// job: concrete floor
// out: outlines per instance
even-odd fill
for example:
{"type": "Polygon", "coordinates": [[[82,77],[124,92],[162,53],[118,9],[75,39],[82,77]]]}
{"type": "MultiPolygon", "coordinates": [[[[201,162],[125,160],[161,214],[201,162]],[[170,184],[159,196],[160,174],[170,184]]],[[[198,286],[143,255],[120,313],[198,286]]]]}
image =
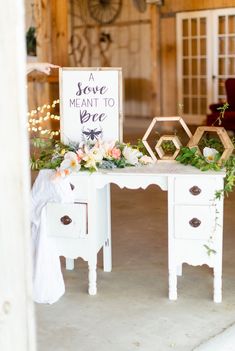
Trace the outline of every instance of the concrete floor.
{"type": "MultiPolygon", "coordinates": [[[[98,293],[95,297],[87,295],[87,264],[81,260],[77,260],[74,271],[63,271],[66,285],[66,292],[59,302],[52,305],[36,305],[38,344],[38,351],[136,351],[165,351],[169,350],[182,351],[194,350],[198,346],[225,330],[235,322],[235,235],[234,231],[235,223],[235,194],[230,195],[225,202],[224,236],[223,283],[223,303],[215,304],[212,299],[213,280],[212,271],[207,266],[195,267],[184,265],[183,270],[183,276],[178,278],[178,299],[175,303],[168,300],[167,245],[167,193],[162,191],[157,186],[152,186],[145,190],[122,190],[113,185],[112,190],[112,224],[113,256],[113,270],[110,274],[102,272],[102,253],[99,254],[98,275],[98,293]]],[[[205,350],[216,350],[212,347],[205,350]]],[[[220,348],[219,351],[225,351],[225,348],[220,348]]],[[[228,350],[235,350],[235,346],[228,350]]]]}

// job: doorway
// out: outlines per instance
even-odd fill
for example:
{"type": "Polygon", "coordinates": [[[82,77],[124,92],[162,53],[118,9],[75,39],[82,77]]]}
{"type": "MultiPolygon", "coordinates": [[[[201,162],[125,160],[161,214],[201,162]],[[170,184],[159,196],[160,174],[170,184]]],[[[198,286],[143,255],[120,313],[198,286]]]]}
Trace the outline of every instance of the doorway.
{"type": "Polygon", "coordinates": [[[226,78],[231,77],[235,77],[235,8],[217,10],[177,13],[176,23],[177,37],[176,41],[177,49],[177,75],[178,97],[179,103],[183,105],[183,115],[186,121],[191,124],[203,124],[205,120],[209,105],[213,102],[221,102],[226,101],[226,97],[224,85],[226,78]]]}

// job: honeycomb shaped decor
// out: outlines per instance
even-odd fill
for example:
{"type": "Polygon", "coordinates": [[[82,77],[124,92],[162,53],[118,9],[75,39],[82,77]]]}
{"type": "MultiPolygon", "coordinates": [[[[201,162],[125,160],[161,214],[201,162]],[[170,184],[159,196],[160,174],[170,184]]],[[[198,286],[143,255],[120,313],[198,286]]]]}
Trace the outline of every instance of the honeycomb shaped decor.
{"type": "Polygon", "coordinates": [[[176,135],[165,135],[161,136],[154,148],[155,148],[156,152],[159,157],[159,160],[155,155],[154,151],[149,144],[148,139],[155,126],[165,122],[178,122],[181,126],[188,137],[189,139],[193,136],[186,124],[182,118],[183,117],[176,116],[172,116],[174,117],[154,117],[145,134],[142,139],[142,141],[145,147],[149,153],[154,162],[159,161],[174,161],[179,152],[182,145],[179,139],[176,135]],[[163,143],[169,141],[175,146],[175,151],[171,154],[166,154],[166,153],[163,149],[163,143]]]}
{"type": "Polygon", "coordinates": [[[232,142],[226,131],[223,127],[205,126],[201,126],[196,129],[196,130],[194,134],[189,141],[188,145],[187,146],[191,148],[195,146],[200,154],[201,154],[201,152],[198,145],[204,134],[204,133],[208,132],[215,133],[217,134],[224,148],[224,150],[220,158],[219,163],[220,163],[227,160],[231,155],[233,153],[234,147],[232,142]]]}
{"type": "Polygon", "coordinates": [[[176,157],[180,151],[180,149],[182,145],[179,139],[176,135],[164,135],[162,136],[161,136],[157,143],[155,147],[155,149],[161,161],[162,160],[167,160],[167,161],[171,160],[175,160],[176,157]],[[172,142],[173,145],[175,149],[173,153],[171,154],[166,153],[166,151],[164,151],[163,145],[165,141],[170,142],[168,141],[172,142]]]}

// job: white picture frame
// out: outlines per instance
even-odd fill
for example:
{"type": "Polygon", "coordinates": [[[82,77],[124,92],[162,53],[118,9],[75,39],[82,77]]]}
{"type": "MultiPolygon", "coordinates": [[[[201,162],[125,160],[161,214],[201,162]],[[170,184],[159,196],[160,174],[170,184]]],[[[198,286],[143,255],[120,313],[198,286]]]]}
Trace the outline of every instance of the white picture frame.
{"type": "Polygon", "coordinates": [[[61,142],[65,144],[91,141],[94,142],[99,139],[110,141],[117,140],[122,142],[123,134],[123,93],[122,72],[122,68],[90,67],[75,68],[73,67],[64,67],[59,69],[60,93],[60,122],[61,142]]]}

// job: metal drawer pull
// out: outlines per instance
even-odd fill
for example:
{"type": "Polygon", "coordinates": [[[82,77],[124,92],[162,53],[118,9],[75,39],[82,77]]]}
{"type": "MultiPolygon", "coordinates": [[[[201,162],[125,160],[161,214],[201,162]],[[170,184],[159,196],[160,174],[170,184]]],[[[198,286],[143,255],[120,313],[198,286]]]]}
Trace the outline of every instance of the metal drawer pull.
{"type": "Polygon", "coordinates": [[[196,218],[192,218],[189,222],[189,223],[192,227],[196,228],[200,226],[201,222],[200,220],[196,218]]]}
{"type": "Polygon", "coordinates": [[[189,191],[191,194],[195,196],[200,194],[201,193],[201,189],[197,186],[194,186],[190,188],[189,191]]]}
{"type": "Polygon", "coordinates": [[[75,188],[75,187],[71,182],[70,184],[70,185],[72,192],[75,188]]]}
{"type": "Polygon", "coordinates": [[[67,215],[64,216],[60,218],[61,223],[65,225],[69,225],[72,221],[72,219],[67,215]]]}

